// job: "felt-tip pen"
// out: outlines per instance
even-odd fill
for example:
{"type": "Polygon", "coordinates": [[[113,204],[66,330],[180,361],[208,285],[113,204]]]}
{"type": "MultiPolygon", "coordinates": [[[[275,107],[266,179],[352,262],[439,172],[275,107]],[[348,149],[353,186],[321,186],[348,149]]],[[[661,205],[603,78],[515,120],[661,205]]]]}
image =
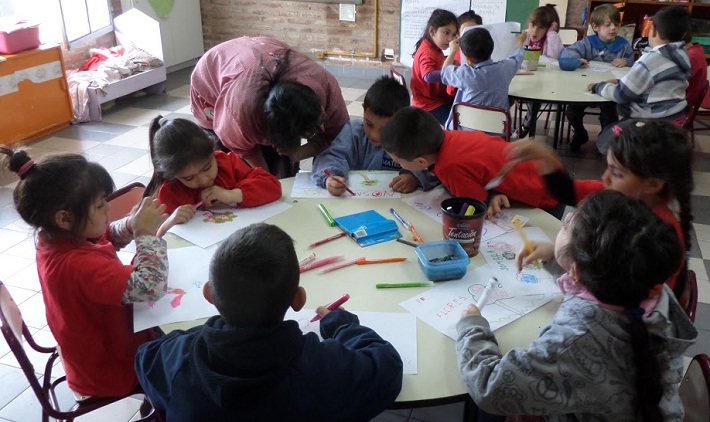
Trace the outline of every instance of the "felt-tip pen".
{"type": "Polygon", "coordinates": [[[407,282],[403,283],[380,283],[376,284],[376,288],[380,289],[385,288],[398,288],[421,287],[430,287],[434,285],[432,283],[424,282],[407,282]]]}
{"type": "Polygon", "coordinates": [[[332,227],[336,225],[336,222],[327,210],[323,204],[319,204],[318,207],[327,221],[330,226],[332,227]]]}
{"type": "MultiPolygon", "coordinates": [[[[346,293],[334,301],[324,307],[330,311],[333,311],[339,307],[348,300],[349,300],[350,296],[350,295],[346,293]]],[[[316,314],[310,321],[311,322],[319,321],[322,317],[320,315],[316,314]]]]}

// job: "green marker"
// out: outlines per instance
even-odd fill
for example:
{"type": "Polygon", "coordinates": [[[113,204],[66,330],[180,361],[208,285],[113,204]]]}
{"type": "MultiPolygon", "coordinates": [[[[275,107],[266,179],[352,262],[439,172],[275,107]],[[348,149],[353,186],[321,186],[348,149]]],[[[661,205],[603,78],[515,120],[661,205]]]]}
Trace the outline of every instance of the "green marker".
{"type": "Polygon", "coordinates": [[[323,204],[319,204],[318,207],[319,208],[326,219],[329,225],[332,227],[336,225],[336,223],[332,216],[329,213],[323,204]]]}
{"type": "Polygon", "coordinates": [[[380,283],[376,284],[376,288],[380,289],[383,288],[397,288],[420,287],[430,287],[434,285],[432,283],[424,282],[409,282],[405,283],[380,283]]]}

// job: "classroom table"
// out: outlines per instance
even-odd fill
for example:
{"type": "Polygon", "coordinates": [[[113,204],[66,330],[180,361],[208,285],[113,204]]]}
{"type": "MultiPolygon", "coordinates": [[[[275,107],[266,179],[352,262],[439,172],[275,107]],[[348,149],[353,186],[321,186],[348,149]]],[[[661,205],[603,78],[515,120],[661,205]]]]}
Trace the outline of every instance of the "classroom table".
{"type": "MultiPolygon", "coordinates": [[[[411,221],[425,241],[442,241],[442,226],[426,215],[396,198],[358,199],[349,197],[346,191],[344,196],[325,199],[290,198],[293,178],[281,180],[283,191],[282,201],[292,205],[290,209],[265,221],[279,226],[294,239],[299,260],[313,252],[320,258],[341,254],[348,260],[364,256],[370,259],[400,256],[409,258],[405,262],[369,265],[355,265],[322,275],[313,270],[301,274],[301,284],[307,291],[306,308],[314,308],[331,302],[345,292],[352,296],[343,307],[349,311],[406,312],[398,303],[430,288],[415,288],[375,289],[375,283],[428,281],[418,264],[413,247],[394,241],[361,248],[352,239],[345,237],[327,243],[310,250],[306,249],[309,244],[339,232],[338,228],[329,226],[318,208],[318,203],[323,203],[334,218],[362,211],[373,209],[388,218],[395,219],[389,211],[392,206],[406,219],[411,221]]],[[[403,386],[394,408],[403,408],[439,405],[467,400],[467,412],[472,404],[459,374],[454,341],[417,318],[418,374],[404,375],[403,386]]],[[[552,319],[559,306],[559,300],[554,300],[496,331],[496,337],[503,352],[515,347],[526,347],[552,319]]],[[[526,226],[542,228],[553,241],[562,223],[543,210],[520,206],[513,211],[530,219],[526,226]]],[[[163,330],[167,332],[177,328],[184,329],[200,324],[205,320],[197,320],[187,322],[164,325],[163,330]]],[[[184,246],[188,243],[170,233],[166,236],[170,247],[184,246]]],[[[480,254],[472,259],[469,270],[486,263],[484,258],[480,254]]],[[[400,231],[405,239],[411,240],[411,233],[399,226],[400,231]]],[[[464,309],[454,309],[460,313],[464,309]]],[[[409,195],[418,195],[419,191],[409,195]]]]}
{"type": "MultiPolygon", "coordinates": [[[[579,68],[574,71],[566,71],[560,70],[557,61],[549,61],[530,74],[519,74],[514,77],[509,87],[509,96],[514,99],[525,101],[535,101],[556,105],[555,129],[553,136],[553,147],[557,149],[558,141],[561,136],[561,125],[565,106],[572,104],[593,106],[611,101],[599,95],[590,93],[586,87],[591,83],[595,83],[612,79],[619,79],[618,75],[627,72],[630,68],[610,68],[605,71],[596,71],[586,68],[579,68]],[[613,75],[616,70],[617,75],[613,75]]],[[[534,137],[536,130],[537,119],[533,118],[530,123],[529,136],[534,137]]]]}

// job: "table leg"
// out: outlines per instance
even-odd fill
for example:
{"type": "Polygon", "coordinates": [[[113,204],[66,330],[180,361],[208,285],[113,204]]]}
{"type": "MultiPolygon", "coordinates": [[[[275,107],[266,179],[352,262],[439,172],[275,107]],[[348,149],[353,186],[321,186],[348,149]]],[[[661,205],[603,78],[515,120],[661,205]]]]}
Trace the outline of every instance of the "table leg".
{"type": "Polygon", "coordinates": [[[561,105],[557,105],[556,110],[555,127],[553,135],[553,149],[557,149],[559,137],[559,133],[560,129],[562,113],[562,109],[561,105]]]}

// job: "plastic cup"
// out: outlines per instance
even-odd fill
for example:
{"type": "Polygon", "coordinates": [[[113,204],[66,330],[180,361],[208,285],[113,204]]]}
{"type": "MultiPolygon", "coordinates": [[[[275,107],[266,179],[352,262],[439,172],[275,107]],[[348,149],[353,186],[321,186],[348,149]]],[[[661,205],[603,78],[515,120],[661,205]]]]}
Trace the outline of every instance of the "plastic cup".
{"type": "Polygon", "coordinates": [[[527,70],[532,71],[536,71],[538,67],[538,63],[541,55],[541,49],[530,49],[526,48],[524,55],[523,62],[527,70]]]}
{"type": "Polygon", "coordinates": [[[441,204],[442,212],[442,227],[444,240],[454,240],[459,242],[469,257],[475,257],[479,252],[482,232],[482,228],[487,208],[486,204],[476,199],[463,197],[457,197],[444,200],[441,204]],[[470,216],[464,216],[468,206],[474,206],[475,210],[474,214],[470,216]]]}

